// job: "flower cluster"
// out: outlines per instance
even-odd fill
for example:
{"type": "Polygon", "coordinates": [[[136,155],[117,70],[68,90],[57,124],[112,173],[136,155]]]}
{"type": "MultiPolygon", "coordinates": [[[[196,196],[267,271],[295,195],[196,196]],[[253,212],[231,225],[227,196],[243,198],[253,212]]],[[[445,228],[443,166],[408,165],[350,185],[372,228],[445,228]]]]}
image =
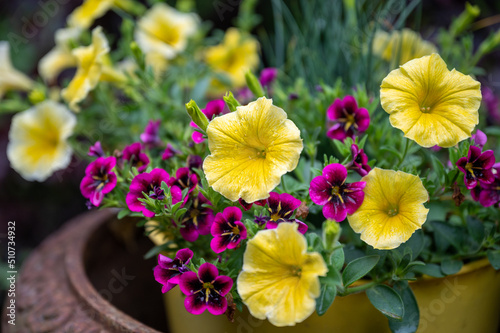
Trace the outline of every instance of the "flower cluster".
{"type": "MultiPolygon", "coordinates": [[[[440,48],[409,29],[383,32],[374,21],[366,22],[374,31],[361,49],[356,59],[337,54],[338,63],[330,72],[329,59],[322,59],[302,40],[308,36],[293,36],[286,47],[275,49],[266,69],[259,59],[260,45],[250,33],[258,20],[251,9],[255,1],[242,2],[236,26],[207,37],[208,30],[197,14],[187,12],[193,1],[179,1],[177,10],[158,1],[148,9],[137,0],[87,0],[68,17],[67,26],[56,32],[54,48],[40,61],[38,70],[43,80],[33,81],[11,66],[7,44],[0,42],[0,97],[7,97],[6,107],[19,112],[12,117],[7,154],[12,167],[26,180],[42,181],[69,165],[74,150],[77,161],[89,161],[80,173],[80,191],[89,208],[119,207],[118,218],[135,218],[156,246],[147,254],[158,258],[152,276],[159,284],[157,289],[168,296],[177,285],[184,296],[184,306],[190,314],[226,315],[231,320],[244,305],[253,317],[281,326],[292,326],[307,320],[314,311],[324,315],[336,297],[366,291],[372,304],[389,317],[392,330],[414,332],[419,323],[404,311],[418,307],[408,282],[427,275],[440,277],[457,273],[468,261],[487,256],[493,267],[499,268],[500,163],[496,163],[500,138],[497,127],[481,131],[478,125],[498,123],[498,98],[472,74],[482,72],[475,67],[482,55],[499,43],[498,34],[482,43],[472,66],[456,58],[456,45],[449,41],[468,28],[470,17],[463,17],[447,32],[439,32],[440,48]],[[94,21],[115,10],[122,17],[122,40],[116,42],[94,21]],[[343,68],[342,58],[357,62],[357,69],[343,68]],[[26,102],[11,90],[30,91],[26,102]],[[318,67],[321,73],[307,77],[309,66],[318,67]],[[480,120],[481,106],[489,116],[480,120]],[[293,52],[302,44],[308,52],[293,52]],[[367,283],[354,283],[361,278],[372,280],[367,283]],[[325,74],[337,76],[323,80],[325,74]]],[[[366,17],[349,10],[349,2],[341,2],[348,23],[340,30],[352,37],[349,27],[366,17]]],[[[326,37],[310,39],[330,44],[326,37]]],[[[271,36],[276,45],[284,38],[271,36]]],[[[338,46],[320,49],[335,52],[338,46]]],[[[462,42],[472,47],[469,38],[462,42]]]]}

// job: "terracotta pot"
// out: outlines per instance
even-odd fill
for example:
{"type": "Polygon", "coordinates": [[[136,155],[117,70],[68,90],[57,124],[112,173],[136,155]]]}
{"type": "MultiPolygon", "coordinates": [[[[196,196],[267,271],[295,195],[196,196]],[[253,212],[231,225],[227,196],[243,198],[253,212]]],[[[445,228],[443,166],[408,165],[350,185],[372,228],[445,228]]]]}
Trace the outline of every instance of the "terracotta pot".
{"type": "Polygon", "coordinates": [[[152,269],[156,263],[155,259],[145,261],[142,256],[152,245],[135,226],[134,222],[113,219],[117,211],[103,210],[82,215],[69,222],[59,231],[50,237],[34,251],[24,263],[16,282],[15,311],[15,326],[9,324],[5,311],[2,317],[2,332],[44,332],[85,333],[130,332],[156,333],[166,330],[160,287],[153,278],[152,269]]]}

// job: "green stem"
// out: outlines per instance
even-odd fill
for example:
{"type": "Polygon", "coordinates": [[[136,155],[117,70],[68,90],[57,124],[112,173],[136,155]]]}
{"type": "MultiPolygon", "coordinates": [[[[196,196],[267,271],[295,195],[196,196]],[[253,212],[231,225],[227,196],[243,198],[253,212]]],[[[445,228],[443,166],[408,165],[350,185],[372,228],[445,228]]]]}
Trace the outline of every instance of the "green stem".
{"type": "Polygon", "coordinates": [[[405,159],[409,149],[410,143],[411,143],[409,139],[405,138],[405,140],[406,140],[404,149],[403,154],[397,166],[396,165],[396,169],[400,169],[399,168],[405,159]]]}
{"type": "Polygon", "coordinates": [[[341,295],[343,296],[347,296],[347,295],[360,292],[368,289],[380,283],[380,281],[372,281],[362,285],[354,287],[349,287],[344,290],[341,295]]]}

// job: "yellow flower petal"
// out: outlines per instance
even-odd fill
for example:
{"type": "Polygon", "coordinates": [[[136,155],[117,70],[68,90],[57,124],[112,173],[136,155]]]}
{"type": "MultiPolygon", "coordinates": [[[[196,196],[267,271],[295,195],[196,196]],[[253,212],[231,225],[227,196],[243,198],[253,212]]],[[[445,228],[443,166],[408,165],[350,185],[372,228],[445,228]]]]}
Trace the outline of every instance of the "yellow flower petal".
{"type": "Polygon", "coordinates": [[[430,198],[419,177],[404,172],[374,168],[361,180],[367,182],[364,190],[365,196],[363,203],[355,213],[348,216],[349,223],[355,232],[360,233],[363,241],[377,249],[392,249],[407,241],[415,231],[420,228],[426,220],[428,211],[423,204],[430,198]]]}
{"type": "Polygon", "coordinates": [[[62,97],[68,102],[71,109],[75,111],[79,111],[78,103],[84,99],[91,90],[95,88],[100,79],[102,73],[103,67],[104,56],[109,52],[109,48],[107,40],[102,31],[102,27],[98,27],[93,30],[92,37],[92,44],[88,46],[78,48],[73,50],[73,54],[77,60],[78,64],[78,68],[74,77],[67,87],[62,92],[62,97]]]}
{"type": "MultiPolygon", "coordinates": [[[[205,57],[208,64],[218,73],[225,75],[230,79],[232,88],[244,87],[246,81],[244,75],[250,70],[255,70],[259,63],[258,50],[259,52],[259,44],[255,39],[248,35],[244,35],[234,28],[229,28],[226,33],[222,44],[207,48],[205,57]]],[[[212,84],[223,87],[221,82],[217,81],[212,84]]]]}
{"type": "Polygon", "coordinates": [[[397,69],[392,71],[383,81],[381,87],[381,104],[385,111],[390,114],[390,121],[392,126],[402,130],[406,136],[424,147],[431,147],[435,145],[442,147],[450,147],[471,136],[471,133],[478,122],[478,110],[481,100],[480,83],[468,76],[454,70],[448,71],[445,63],[438,54],[433,54],[409,62],[397,69]]]}
{"type": "Polygon", "coordinates": [[[25,111],[18,113],[13,117],[9,134],[9,143],[7,149],[7,155],[12,167],[26,179],[31,180],[43,181],[51,175],[54,171],[65,168],[69,164],[72,150],[66,139],[72,134],[76,121],[76,117],[63,105],[49,100],[40,103],[25,111]]]}
{"type": "Polygon", "coordinates": [[[33,86],[33,81],[27,76],[13,67],[10,58],[9,43],[5,41],[0,41],[0,100],[7,91],[15,90],[26,91],[30,90],[33,86]]]}
{"type": "MultiPolygon", "coordinates": [[[[135,32],[135,39],[140,48],[145,54],[154,53],[161,56],[165,59],[171,59],[186,48],[188,40],[198,29],[199,22],[199,18],[196,14],[190,13],[182,13],[167,5],[162,3],[157,3],[138,21],[137,28],[135,32]]],[[[154,63],[158,64],[157,58],[154,63]]]]}
{"type": "Polygon", "coordinates": [[[96,19],[104,15],[107,11],[111,9],[114,4],[115,0],[85,0],[83,4],[72,12],[68,18],[68,25],[71,27],[76,27],[86,29],[90,27],[94,21],[96,19]]]}
{"type": "Polygon", "coordinates": [[[390,34],[380,30],[376,31],[373,42],[373,52],[385,60],[390,61],[393,66],[402,65],[411,60],[437,52],[436,47],[431,43],[422,39],[418,34],[410,29],[405,28],[401,31],[394,30],[390,34]]]}
{"type": "Polygon", "coordinates": [[[272,100],[262,97],[246,106],[238,107],[237,111],[216,118],[211,121],[207,129],[209,149],[211,153],[204,161],[203,167],[208,183],[216,191],[233,201],[243,198],[247,203],[267,198],[269,194],[279,183],[282,175],[296,168],[303,146],[300,137],[300,131],[292,121],[288,120],[285,112],[272,104],[272,100]]]}
{"type": "Polygon", "coordinates": [[[39,61],[38,70],[42,78],[46,81],[53,81],[64,69],[77,66],[77,60],[71,50],[70,42],[76,40],[81,35],[81,28],[64,28],[56,31],[55,36],[56,46],[39,61]]]}
{"type": "Polygon", "coordinates": [[[257,233],[255,237],[248,242],[244,257],[243,268],[237,279],[237,286],[238,292],[249,309],[250,313],[257,318],[262,319],[268,318],[271,323],[277,326],[291,326],[303,321],[315,311],[315,299],[319,296],[320,290],[319,276],[325,276],[328,270],[325,263],[319,252],[307,253],[307,244],[304,236],[297,231],[297,226],[292,223],[280,223],[277,229],[264,230],[257,233]]]}

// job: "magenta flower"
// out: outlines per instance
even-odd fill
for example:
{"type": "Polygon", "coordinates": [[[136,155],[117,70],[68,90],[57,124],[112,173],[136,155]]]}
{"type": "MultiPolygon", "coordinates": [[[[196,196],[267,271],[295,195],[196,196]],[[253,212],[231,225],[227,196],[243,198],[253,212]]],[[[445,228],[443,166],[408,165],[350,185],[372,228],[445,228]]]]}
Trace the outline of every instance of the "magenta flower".
{"type": "Polygon", "coordinates": [[[149,159],[147,155],[142,152],[141,143],[137,142],[126,147],[123,151],[123,159],[129,161],[130,165],[137,168],[138,172],[143,172],[147,167],[149,163],[149,159]]]}
{"type": "Polygon", "coordinates": [[[154,269],[154,276],[156,281],[163,285],[162,289],[162,293],[166,293],[174,287],[179,283],[180,276],[184,273],[190,271],[187,266],[189,263],[193,256],[193,253],[190,249],[186,248],[178,251],[174,259],[172,259],[161,254],[158,255],[158,265],[154,269]]]}
{"type": "Polygon", "coordinates": [[[364,153],[363,149],[359,149],[359,148],[356,144],[352,144],[351,149],[351,151],[353,159],[349,164],[347,167],[348,170],[353,170],[357,172],[362,177],[367,175],[371,169],[371,167],[367,164],[368,162],[368,158],[366,154],[364,153]]]}
{"type": "Polygon", "coordinates": [[[227,302],[225,295],[229,293],[233,284],[233,280],[227,276],[220,275],[217,267],[209,263],[203,263],[200,267],[197,274],[193,272],[187,272],[181,275],[179,283],[180,290],[187,296],[184,302],[186,309],[189,313],[197,315],[202,313],[207,309],[212,315],[220,315],[225,313],[227,308],[227,302]]]}
{"type": "Polygon", "coordinates": [[[472,198],[476,201],[479,201],[482,206],[487,207],[500,203],[500,163],[495,163],[492,168],[495,172],[494,177],[494,181],[490,184],[485,184],[482,182],[480,182],[480,186],[475,187],[471,191],[472,198]]]}
{"type": "Polygon", "coordinates": [[[214,218],[213,210],[203,206],[203,204],[211,205],[210,201],[209,201],[200,193],[194,199],[193,197],[192,203],[188,210],[187,210],[181,223],[180,233],[182,237],[186,240],[190,242],[194,242],[198,239],[199,235],[209,235],[214,218]]]}
{"type": "MultiPolygon", "coordinates": [[[[225,104],[224,100],[220,99],[221,100],[214,100],[207,103],[206,108],[201,110],[209,120],[212,120],[215,116],[226,113],[228,112],[225,109],[225,104]]],[[[203,135],[200,132],[194,131],[192,135],[192,140],[196,143],[200,143],[204,141],[203,135]]],[[[198,127],[192,120],[189,125],[194,128],[198,128],[198,127]]]]}
{"type": "Polygon", "coordinates": [[[80,184],[80,189],[83,197],[89,199],[92,204],[97,207],[100,205],[105,195],[114,189],[117,182],[117,178],[115,173],[111,171],[116,165],[116,157],[99,157],[88,165],[85,171],[85,175],[80,184]]]}
{"type": "MultiPolygon", "coordinates": [[[[168,173],[164,170],[159,168],[155,168],[149,173],[139,174],[133,178],[129,190],[129,192],[126,197],[126,202],[130,211],[136,212],[142,212],[144,216],[150,218],[156,215],[155,213],[147,209],[145,205],[139,200],[144,198],[143,192],[147,194],[151,198],[157,200],[162,200],[165,198],[165,194],[160,184],[163,182],[167,183],[170,177],[168,173]]],[[[171,188],[172,201],[179,202],[182,198],[182,192],[178,189],[171,188]]]]}
{"type": "Polygon", "coordinates": [[[266,229],[273,229],[277,228],[278,224],[283,222],[294,223],[298,223],[298,231],[303,234],[307,231],[308,227],[305,223],[296,219],[292,219],[290,218],[295,210],[301,205],[301,200],[295,198],[291,195],[287,193],[279,194],[276,192],[271,192],[269,198],[267,199],[268,209],[270,213],[270,216],[266,225],[266,229]]]}
{"type": "Polygon", "coordinates": [[[494,180],[494,176],[492,171],[492,167],[495,162],[494,154],[492,150],[481,152],[481,148],[474,146],[470,146],[467,157],[460,158],[456,163],[456,165],[460,171],[464,173],[464,182],[467,189],[473,189],[478,183],[480,181],[485,184],[491,184],[494,180]]]}
{"type": "Polygon", "coordinates": [[[180,151],[176,149],[169,143],[168,143],[166,148],[162,156],[162,160],[167,160],[181,153],[180,151]]]}
{"type": "Polygon", "coordinates": [[[99,158],[100,157],[105,157],[105,154],[102,148],[100,141],[96,141],[94,145],[90,146],[89,149],[88,156],[91,156],[99,158]]]}
{"type": "Polygon", "coordinates": [[[266,87],[272,84],[276,78],[278,73],[278,72],[277,68],[274,68],[270,67],[272,68],[264,68],[260,73],[259,81],[263,87],[266,87]]]}
{"type": "Polygon", "coordinates": [[[161,145],[162,141],[160,139],[158,134],[160,125],[160,120],[155,121],[151,120],[149,120],[149,121],[145,128],[144,132],[140,135],[140,139],[144,144],[147,149],[150,149],[161,145]]]}
{"type": "Polygon", "coordinates": [[[473,141],[474,145],[478,146],[479,148],[483,149],[483,148],[487,141],[487,137],[485,133],[480,130],[477,130],[476,133],[471,136],[471,140],[473,141]]]}
{"type": "Polygon", "coordinates": [[[343,141],[348,137],[354,138],[354,135],[366,131],[370,123],[370,118],[367,109],[363,108],[358,108],[356,100],[353,96],[347,95],[343,100],[337,99],[334,102],[327,110],[327,117],[333,124],[327,132],[327,136],[332,139],[343,141]]]}
{"type": "Polygon", "coordinates": [[[361,205],[364,199],[364,194],[363,190],[367,182],[360,182],[346,183],[347,175],[347,169],[341,164],[334,163],[326,166],[323,170],[322,175],[314,178],[311,182],[309,192],[312,201],[319,205],[323,205],[323,214],[325,218],[334,220],[340,222],[344,220],[348,214],[353,214],[361,205]]]}
{"type": "Polygon", "coordinates": [[[211,227],[211,233],[214,237],[211,242],[210,245],[213,251],[217,253],[221,253],[227,249],[232,249],[237,248],[241,241],[247,238],[247,233],[246,228],[241,221],[242,213],[240,209],[236,207],[227,207],[223,212],[216,215],[214,222],[211,227]]]}
{"type": "Polygon", "coordinates": [[[181,167],[176,172],[176,178],[172,177],[168,180],[167,184],[173,188],[177,188],[181,193],[184,189],[188,188],[188,194],[192,192],[198,183],[198,179],[196,174],[192,172],[188,167],[181,167]]]}

